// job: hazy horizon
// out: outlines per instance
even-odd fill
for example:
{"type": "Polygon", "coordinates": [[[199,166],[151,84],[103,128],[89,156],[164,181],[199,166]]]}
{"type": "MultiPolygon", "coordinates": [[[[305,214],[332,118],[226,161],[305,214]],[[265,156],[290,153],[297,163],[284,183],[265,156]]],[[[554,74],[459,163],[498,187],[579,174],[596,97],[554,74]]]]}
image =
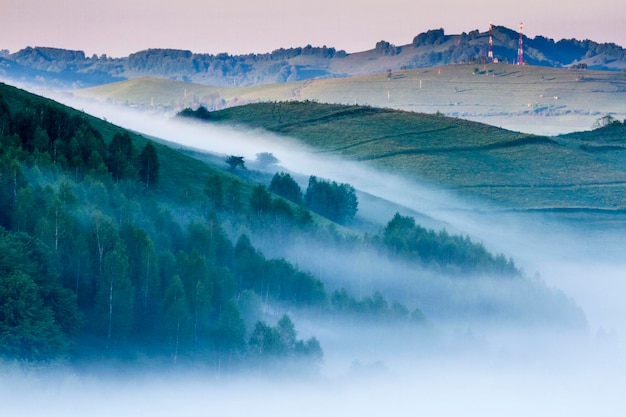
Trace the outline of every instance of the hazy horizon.
{"type": "MultiPolygon", "coordinates": [[[[321,374],[309,382],[292,376],[269,383],[253,374],[219,380],[209,372],[176,375],[155,367],[153,373],[133,374],[127,362],[101,373],[60,366],[38,372],[0,361],[0,402],[5,416],[43,415],[54,416],[199,415],[256,416],[383,415],[482,416],[625,415],[621,391],[626,382],[626,323],[621,319],[626,313],[621,296],[626,290],[623,278],[626,262],[619,256],[626,241],[623,229],[575,230],[537,216],[480,214],[472,212],[475,202],[446,193],[426,183],[411,184],[345,163],[332,166],[284,146],[270,135],[221,129],[208,130],[197,125],[149,117],[125,109],[101,114],[86,106],[88,112],[144,134],[219,153],[242,151],[251,159],[256,152],[272,150],[286,167],[305,175],[314,173],[354,183],[355,187],[434,217],[513,257],[527,274],[524,280],[495,285],[493,281],[438,279],[417,272],[413,286],[393,287],[403,276],[380,269],[387,291],[401,293],[422,307],[421,300],[432,297],[431,309],[423,308],[432,325],[423,332],[392,329],[395,339],[369,328],[317,320],[297,311],[293,315],[301,334],[317,336],[325,353],[321,374]],[[581,310],[588,325],[573,331],[548,323],[553,306],[544,300],[560,300],[566,312],[581,310]],[[469,315],[469,306],[519,308],[520,320],[498,322],[469,315]],[[432,313],[438,305],[455,307],[448,318],[432,313]]],[[[149,48],[176,48],[201,53],[264,53],[283,47],[323,45],[352,52],[372,49],[380,39],[399,45],[409,44],[419,32],[442,27],[448,34],[487,30],[490,22],[516,30],[522,21],[528,37],[540,35],[557,40],[573,38],[626,45],[626,2],[615,0],[572,4],[559,0],[550,3],[533,0],[518,3],[448,0],[429,3],[395,0],[383,3],[369,0],[307,3],[284,0],[223,2],[184,0],[174,3],[161,0],[99,1],[91,0],[0,0],[0,48],[15,52],[27,46],[56,47],[118,57],[149,48]]],[[[316,261],[333,267],[340,264],[324,252],[316,261]]],[[[340,276],[347,284],[363,285],[357,269],[358,283],[349,273],[340,276]]],[[[342,264],[350,264],[348,257],[340,253],[342,264]]]]}
{"type": "Polygon", "coordinates": [[[352,0],[339,2],[321,1],[312,6],[305,3],[281,0],[259,3],[241,0],[224,3],[181,0],[173,7],[171,2],[139,0],[131,2],[116,0],[101,2],[74,0],[54,0],[43,3],[36,0],[1,0],[0,5],[0,48],[14,52],[29,46],[53,47],[84,51],[87,55],[102,54],[119,57],[150,48],[170,48],[190,50],[197,53],[227,53],[231,54],[264,53],[283,47],[326,46],[353,52],[373,49],[377,41],[384,40],[397,45],[409,44],[416,35],[427,30],[441,28],[451,34],[488,29],[490,22],[517,30],[519,22],[524,22],[524,33],[530,37],[540,35],[557,40],[575,38],[626,45],[626,28],[623,24],[626,14],[626,4],[618,0],[572,5],[561,0],[547,4],[538,0],[530,0],[519,4],[485,1],[471,4],[457,0],[445,0],[434,5],[397,0],[382,5],[373,1],[359,2],[352,0]]]}

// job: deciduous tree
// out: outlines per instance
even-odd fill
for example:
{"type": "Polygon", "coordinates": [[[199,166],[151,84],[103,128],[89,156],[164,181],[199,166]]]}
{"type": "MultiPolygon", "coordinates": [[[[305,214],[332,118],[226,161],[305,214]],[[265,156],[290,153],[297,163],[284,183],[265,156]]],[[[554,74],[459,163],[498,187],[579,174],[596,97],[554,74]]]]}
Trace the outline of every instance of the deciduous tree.
{"type": "Polygon", "coordinates": [[[275,174],[272,179],[269,187],[269,191],[281,196],[286,199],[289,200],[298,205],[303,204],[303,198],[301,188],[289,173],[280,172],[275,174]]]}

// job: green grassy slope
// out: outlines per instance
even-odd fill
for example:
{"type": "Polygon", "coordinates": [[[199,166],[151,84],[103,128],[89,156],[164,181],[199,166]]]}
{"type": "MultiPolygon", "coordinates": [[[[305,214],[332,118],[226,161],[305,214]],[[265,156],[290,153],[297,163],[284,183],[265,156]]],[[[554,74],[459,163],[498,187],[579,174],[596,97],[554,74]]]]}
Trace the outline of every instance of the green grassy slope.
{"type": "Polygon", "coordinates": [[[213,113],[215,122],[244,124],[297,138],[323,152],[365,162],[374,166],[415,179],[426,179],[471,195],[483,197],[514,209],[576,209],[623,210],[626,206],[626,152],[620,148],[612,148],[610,153],[589,151],[581,138],[603,135],[599,131],[552,138],[522,134],[472,122],[440,116],[366,107],[329,105],[310,102],[304,103],[280,103],[258,104],[232,108],[213,113]]]}

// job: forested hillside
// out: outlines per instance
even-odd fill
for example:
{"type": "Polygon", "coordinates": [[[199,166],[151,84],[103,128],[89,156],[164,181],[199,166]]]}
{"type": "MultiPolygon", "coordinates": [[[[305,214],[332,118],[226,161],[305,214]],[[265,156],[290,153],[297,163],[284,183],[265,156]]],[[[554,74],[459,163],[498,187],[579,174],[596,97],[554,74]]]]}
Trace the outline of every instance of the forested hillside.
{"type": "MultiPolygon", "coordinates": [[[[94,127],[94,119],[3,85],[0,102],[1,173],[0,218],[1,235],[0,286],[2,336],[0,340],[0,353],[3,357],[34,360],[147,354],[177,361],[179,357],[207,362],[278,357],[321,359],[322,351],[316,339],[298,340],[292,320],[286,315],[273,327],[259,320],[263,303],[277,303],[325,309],[327,294],[321,281],[281,259],[266,259],[242,233],[234,243],[221,227],[224,220],[236,221],[249,213],[245,195],[248,186],[224,173],[229,194],[217,210],[208,209],[212,201],[188,189],[174,198],[164,199],[159,175],[166,170],[161,161],[166,148],[118,129],[108,138],[94,127]]],[[[290,219],[292,228],[305,227],[311,217],[290,219]]],[[[221,175],[214,173],[213,181],[222,181],[221,175]]]]}
{"type": "MultiPolygon", "coordinates": [[[[163,363],[198,363],[224,370],[247,364],[253,366],[268,362],[314,369],[323,357],[323,347],[313,333],[299,339],[292,313],[306,314],[322,322],[339,319],[418,326],[429,318],[414,301],[404,305],[383,292],[388,278],[384,269],[372,268],[377,281],[357,294],[334,279],[325,281],[286,257],[267,257],[260,248],[271,248],[273,253],[286,253],[293,247],[321,248],[345,259],[365,253],[406,267],[415,283],[424,271],[435,271],[445,288],[452,281],[488,276],[505,285],[520,286],[550,300],[553,295],[525,280],[511,259],[491,253],[468,238],[422,228],[410,217],[397,214],[374,235],[361,235],[350,231],[350,221],[359,207],[350,186],[312,176],[304,193],[287,173],[277,173],[268,185],[249,182],[243,166],[226,164],[211,165],[87,115],[5,85],[0,87],[0,354],[4,359],[83,362],[120,358],[131,361],[147,360],[163,363]],[[332,208],[348,208],[331,222],[332,208]]],[[[503,316],[519,316],[518,308],[499,304],[503,316]]],[[[333,274],[345,276],[340,263],[333,274]]]]}

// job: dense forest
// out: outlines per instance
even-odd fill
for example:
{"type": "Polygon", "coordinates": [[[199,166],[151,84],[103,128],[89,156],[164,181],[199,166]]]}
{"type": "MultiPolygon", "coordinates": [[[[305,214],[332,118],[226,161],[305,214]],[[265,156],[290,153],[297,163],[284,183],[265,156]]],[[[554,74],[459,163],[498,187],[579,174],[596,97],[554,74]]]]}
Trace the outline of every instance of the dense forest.
{"type": "Polygon", "coordinates": [[[374,248],[379,254],[407,262],[417,269],[436,266],[443,273],[493,274],[514,277],[521,275],[511,260],[492,254],[468,238],[420,228],[412,218],[398,214],[375,236],[359,236],[330,221],[349,224],[359,208],[352,186],[311,177],[305,194],[286,172],[277,173],[269,185],[250,183],[226,168],[205,167],[207,174],[201,178],[197,170],[182,179],[188,185],[176,194],[161,173],[182,161],[181,170],[193,162],[171,149],[78,112],[0,84],[0,357],[33,361],[150,357],[163,362],[199,362],[224,369],[246,363],[319,364],[324,354],[317,338],[298,339],[296,325],[285,311],[293,309],[322,317],[338,315],[360,320],[378,318],[417,325],[426,319],[419,308],[386,300],[379,291],[360,298],[340,287],[328,288],[318,277],[283,258],[268,258],[252,242],[277,246],[310,240],[331,248],[374,248]]]}
{"type": "MultiPolygon", "coordinates": [[[[186,357],[210,362],[279,355],[320,360],[322,352],[316,339],[297,340],[295,328],[288,315],[281,318],[275,328],[260,321],[262,304],[272,302],[323,308],[327,295],[321,282],[282,259],[267,259],[253,247],[244,233],[234,244],[225,233],[215,211],[190,210],[185,219],[177,218],[180,212],[161,207],[154,193],[158,187],[160,163],[154,143],[147,140],[141,150],[136,148],[129,132],[117,132],[107,139],[84,117],[53,103],[26,101],[18,112],[12,112],[4,98],[0,98],[0,191],[0,297],[1,355],[30,361],[98,355],[112,356],[146,354],[173,358],[186,357]]],[[[248,205],[232,196],[222,204],[212,200],[218,210],[245,211],[248,205]]]]}

